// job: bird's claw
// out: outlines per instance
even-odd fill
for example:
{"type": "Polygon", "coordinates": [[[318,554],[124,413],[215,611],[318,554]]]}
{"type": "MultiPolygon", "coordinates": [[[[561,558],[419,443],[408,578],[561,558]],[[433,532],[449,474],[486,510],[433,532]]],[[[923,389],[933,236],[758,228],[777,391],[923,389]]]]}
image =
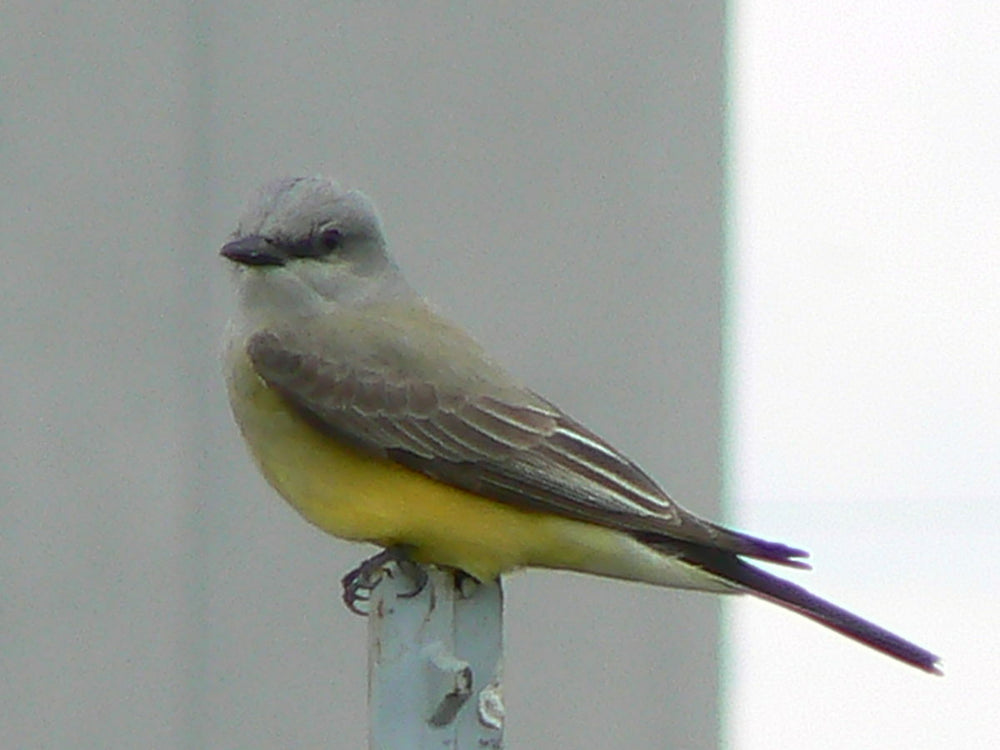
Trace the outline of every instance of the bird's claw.
{"type": "Polygon", "coordinates": [[[342,596],[345,604],[351,611],[362,616],[367,616],[370,612],[358,604],[370,601],[371,593],[385,575],[392,575],[391,563],[395,563],[400,572],[414,582],[412,591],[397,595],[402,598],[410,598],[420,593],[427,584],[428,577],[424,568],[410,559],[406,547],[394,546],[385,549],[364,561],[342,578],[343,592],[342,596]]]}

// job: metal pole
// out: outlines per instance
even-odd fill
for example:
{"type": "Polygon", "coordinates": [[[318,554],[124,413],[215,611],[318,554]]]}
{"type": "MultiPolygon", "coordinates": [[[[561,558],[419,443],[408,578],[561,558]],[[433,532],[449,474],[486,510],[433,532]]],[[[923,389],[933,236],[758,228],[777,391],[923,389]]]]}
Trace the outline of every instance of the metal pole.
{"type": "Polygon", "coordinates": [[[473,750],[502,747],[503,709],[501,685],[502,635],[502,588],[499,581],[480,584],[463,577],[458,587],[453,572],[428,567],[426,585],[417,595],[413,595],[414,583],[393,563],[372,592],[369,611],[369,743],[371,750],[473,750]]]}

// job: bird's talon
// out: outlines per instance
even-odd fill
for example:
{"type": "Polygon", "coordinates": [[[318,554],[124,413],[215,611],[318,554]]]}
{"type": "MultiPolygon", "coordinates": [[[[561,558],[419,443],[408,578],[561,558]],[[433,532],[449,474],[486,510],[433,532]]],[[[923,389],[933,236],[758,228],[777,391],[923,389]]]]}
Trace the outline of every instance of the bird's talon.
{"type": "Polygon", "coordinates": [[[427,574],[421,566],[409,559],[406,547],[394,546],[385,549],[362,562],[342,578],[343,600],[348,609],[361,616],[368,616],[369,611],[357,605],[369,602],[373,591],[385,575],[392,576],[391,563],[395,563],[403,573],[415,581],[414,591],[399,595],[407,599],[416,595],[426,586],[427,574]]]}
{"type": "Polygon", "coordinates": [[[407,599],[412,598],[421,593],[427,584],[428,580],[428,575],[424,567],[408,559],[397,560],[397,565],[401,572],[413,582],[414,586],[411,591],[397,595],[398,597],[407,599]]]}

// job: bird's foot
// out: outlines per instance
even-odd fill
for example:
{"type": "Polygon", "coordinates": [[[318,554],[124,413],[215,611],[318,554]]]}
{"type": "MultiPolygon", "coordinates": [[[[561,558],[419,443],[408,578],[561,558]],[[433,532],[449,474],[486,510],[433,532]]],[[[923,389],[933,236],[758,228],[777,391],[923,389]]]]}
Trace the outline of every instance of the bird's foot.
{"type": "Polygon", "coordinates": [[[398,594],[403,598],[410,598],[420,593],[427,584],[428,576],[423,567],[410,559],[408,548],[401,546],[393,546],[385,549],[364,561],[342,578],[343,594],[343,601],[351,611],[362,616],[367,616],[370,612],[365,608],[370,599],[371,593],[385,575],[392,575],[391,563],[395,563],[397,569],[413,582],[413,589],[405,594],[398,594]]]}

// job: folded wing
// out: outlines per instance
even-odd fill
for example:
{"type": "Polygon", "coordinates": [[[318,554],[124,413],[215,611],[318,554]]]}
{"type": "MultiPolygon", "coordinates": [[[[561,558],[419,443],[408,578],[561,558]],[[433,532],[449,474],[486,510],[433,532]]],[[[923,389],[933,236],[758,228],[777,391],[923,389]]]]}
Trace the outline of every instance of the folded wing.
{"type": "Polygon", "coordinates": [[[395,362],[373,362],[370,357],[360,366],[311,353],[293,333],[268,331],[254,335],[247,348],[256,372],[320,430],[359,449],[383,456],[438,480],[502,502],[635,532],[653,540],[677,539],[787,565],[806,567],[794,558],[806,556],[804,551],[734,532],[701,519],[675,504],[647,474],[614,448],[547,401],[527,389],[478,383],[473,389],[452,388],[414,376],[395,362]]]}

